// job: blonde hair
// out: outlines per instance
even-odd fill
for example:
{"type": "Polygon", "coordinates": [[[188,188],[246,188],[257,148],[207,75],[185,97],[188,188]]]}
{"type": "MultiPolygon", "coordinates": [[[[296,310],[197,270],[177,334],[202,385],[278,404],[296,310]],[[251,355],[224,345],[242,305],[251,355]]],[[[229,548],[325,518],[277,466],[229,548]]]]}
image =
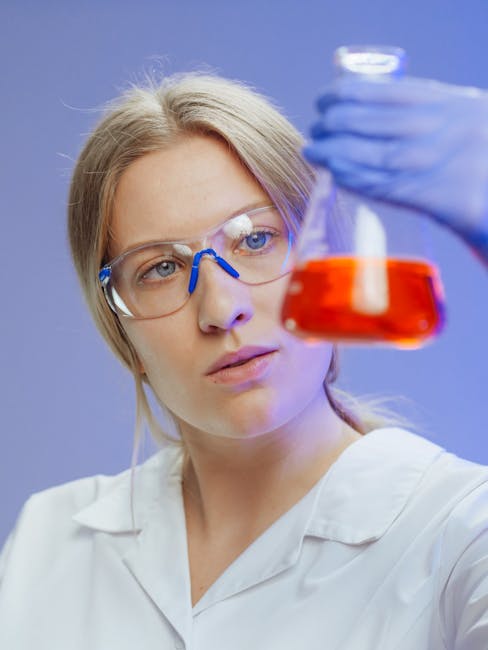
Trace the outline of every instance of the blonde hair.
{"type": "MultiPolygon", "coordinates": [[[[134,376],[136,391],[136,441],[140,435],[145,420],[155,441],[176,440],[167,434],[152,411],[145,391],[136,353],[116,316],[108,307],[98,282],[98,271],[106,261],[110,237],[110,222],[115,194],[120,177],[130,164],[147,153],[163,149],[183,135],[194,133],[212,135],[224,140],[258,181],[295,231],[299,228],[314,178],[314,172],[301,156],[302,138],[298,132],[267,98],[240,82],[227,80],[214,75],[192,73],[171,76],[158,83],[149,80],[144,86],[133,86],[118,99],[110,103],[105,114],[83,147],[73,173],[70,190],[68,212],[69,239],[74,262],[86,301],[99,330],[115,354],[134,376]]],[[[336,392],[331,386],[337,375],[337,350],[324,383],[329,401],[338,415],[361,433],[386,423],[385,419],[359,403],[352,404],[350,395],[336,392]]]]}

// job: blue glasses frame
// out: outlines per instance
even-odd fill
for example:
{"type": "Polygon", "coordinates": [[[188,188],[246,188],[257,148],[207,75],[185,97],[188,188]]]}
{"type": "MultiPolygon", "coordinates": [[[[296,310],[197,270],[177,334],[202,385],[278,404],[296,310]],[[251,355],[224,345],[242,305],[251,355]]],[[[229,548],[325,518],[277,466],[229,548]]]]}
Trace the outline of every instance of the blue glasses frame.
{"type": "Polygon", "coordinates": [[[193,259],[191,272],[188,289],[190,296],[194,291],[198,282],[199,268],[200,262],[203,256],[208,255],[213,257],[220,267],[226,271],[230,275],[235,278],[239,278],[239,274],[237,270],[232,267],[226,260],[218,255],[215,250],[211,248],[207,248],[200,251],[195,254],[193,259]]]}

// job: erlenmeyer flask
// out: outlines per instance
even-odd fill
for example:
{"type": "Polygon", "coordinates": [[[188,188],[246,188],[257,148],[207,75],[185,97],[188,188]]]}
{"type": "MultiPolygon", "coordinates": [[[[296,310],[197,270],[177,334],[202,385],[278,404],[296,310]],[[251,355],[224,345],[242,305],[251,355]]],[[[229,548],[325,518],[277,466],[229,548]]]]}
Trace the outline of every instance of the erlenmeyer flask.
{"type": "MultiPolygon", "coordinates": [[[[334,185],[331,174],[324,168],[317,172],[317,182],[311,197],[297,247],[297,259],[282,309],[282,321],[287,330],[303,337],[313,339],[321,338],[337,342],[377,343],[409,348],[420,346],[439,333],[444,323],[444,294],[437,266],[426,256],[427,242],[423,240],[426,219],[417,213],[405,215],[406,210],[361,197],[334,185]]],[[[380,79],[386,76],[398,76],[403,73],[405,54],[400,48],[360,46],[339,48],[335,54],[335,62],[340,74],[359,74],[380,79]]]]}

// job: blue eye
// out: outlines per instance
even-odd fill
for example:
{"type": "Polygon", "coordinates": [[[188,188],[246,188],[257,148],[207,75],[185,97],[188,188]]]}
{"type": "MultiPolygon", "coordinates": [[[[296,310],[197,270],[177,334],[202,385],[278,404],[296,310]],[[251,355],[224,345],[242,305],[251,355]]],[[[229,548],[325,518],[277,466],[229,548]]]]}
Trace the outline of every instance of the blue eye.
{"type": "Polygon", "coordinates": [[[154,268],[157,274],[163,277],[167,277],[176,271],[176,263],[173,261],[163,261],[154,268]]]}
{"type": "Polygon", "coordinates": [[[164,260],[154,265],[144,272],[140,279],[144,282],[152,282],[156,281],[160,278],[166,279],[173,275],[178,269],[178,265],[176,261],[170,260],[164,260]]]}
{"type": "Polygon", "coordinates": [[[264,231],[255,231],[245,238],[245,241],[250,250],[259,250],[263,248],[269,241],[272,237],[272,233],[264,231]]]}

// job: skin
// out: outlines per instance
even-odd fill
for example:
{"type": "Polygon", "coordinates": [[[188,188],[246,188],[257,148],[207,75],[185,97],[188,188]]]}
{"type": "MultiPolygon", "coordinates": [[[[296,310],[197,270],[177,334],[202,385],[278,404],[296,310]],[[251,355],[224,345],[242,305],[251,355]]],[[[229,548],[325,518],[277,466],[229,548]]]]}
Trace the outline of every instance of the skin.
{"type": "MultiPolygon", "coordinates": [[[[147,320],[121,320],[153,390],[178,421],[188,455],[183,474],[190,561],[197,561],[205,548],[220,554],[220,561],[193,585],[195,594],[209,584],[238,553],[309,491],[345,448],[360,437],[334,414],[325,396],[322,384],[331,360],[331,344],[306,344],[285,331],[279,323],[280,308],[288,277],[260,286],[249,286],[231,277],[206,257],[201,264],[197,289],[182,309],[168,316],[147,320]],[[267,373],[263,378],[234,386],[215,384],[205,373],[224,353],[235,351],[247,345],[273,346],[279,348],[267,373]]],[[[269,204],[270,200],[256,180],[219,139],[192,135],[181,138],[167,149],[142,156],[123,173],[117,190],[112,225],[113,238],[110,252],[114,255],[148,240],[184,239],[215,225],[246,208],[269,204]]],[[[213,566],[207,552],[205,564],[213,566]]]]}

